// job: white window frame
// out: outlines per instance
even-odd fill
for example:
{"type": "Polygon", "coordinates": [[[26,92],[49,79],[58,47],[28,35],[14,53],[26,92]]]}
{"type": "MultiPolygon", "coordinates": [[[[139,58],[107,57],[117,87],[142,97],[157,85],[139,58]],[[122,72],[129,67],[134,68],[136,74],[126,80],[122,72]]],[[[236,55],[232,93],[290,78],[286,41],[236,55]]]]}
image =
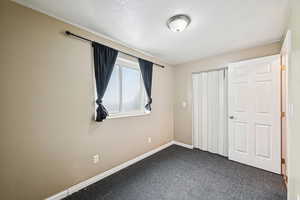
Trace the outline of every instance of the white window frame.
{"type": "Polygon", "coordinates": [[[142,75],[141,76],[140,82],[141,86],[140,91],[141,89],[141,105],[140,110],[133,111],[129,112],[123,112],[122,109],[122,101],[123,95],[122,97],[123,91],[122,84],[123,80],[121,79],[123,79],[122,75],[123,75],[122,71],[122,67],[125,67],[134,69],[138,70],[141,74],[138,62],[127,58],[123,54],[119,54],[116,61],[115,66],[119,65],[119,73],[118,71],[119,77],[119,95],[119,103],[120,101],[119,108],[120,112],[114,113],[109,113],[107,119],[111,119],[127,117],[141,116],[146,115],[148,115],[152,112],[145,110],[145,106],[147,102],[147,97],[143,82],[142,75]]]}

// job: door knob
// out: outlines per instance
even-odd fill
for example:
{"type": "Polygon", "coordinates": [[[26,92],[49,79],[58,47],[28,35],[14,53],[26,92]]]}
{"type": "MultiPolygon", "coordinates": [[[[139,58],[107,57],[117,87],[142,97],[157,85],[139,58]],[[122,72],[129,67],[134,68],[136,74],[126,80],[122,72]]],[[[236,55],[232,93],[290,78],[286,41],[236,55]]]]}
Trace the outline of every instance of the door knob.
{"type": "Polygon", "coordinates": [[[234,119],[234,116],[231,116],[228,118],[233,119],[234,119]]]}

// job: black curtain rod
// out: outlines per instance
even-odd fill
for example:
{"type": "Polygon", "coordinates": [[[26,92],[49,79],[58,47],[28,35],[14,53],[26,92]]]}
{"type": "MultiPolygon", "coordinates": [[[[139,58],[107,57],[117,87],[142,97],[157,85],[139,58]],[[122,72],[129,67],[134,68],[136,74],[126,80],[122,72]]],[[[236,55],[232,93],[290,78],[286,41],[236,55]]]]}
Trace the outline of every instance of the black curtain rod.
{"type": "MultiPolygon", "coordinates": [[[[84,37],[77,35],[69,31],[65,31],[65,33],[66,35],[76,37],[83,40],[90,42],[96,42],[94,41],[93,41],[84,37]]],[[[129,56],[136,58],[138,58],[138,57],[131,54],[126,53],[122,51],[118,50],[120,52],[129,56]]],[[[159,67],[163,68],[165,67],[159,64],[153,63],[154,64],[159,67]]]]}

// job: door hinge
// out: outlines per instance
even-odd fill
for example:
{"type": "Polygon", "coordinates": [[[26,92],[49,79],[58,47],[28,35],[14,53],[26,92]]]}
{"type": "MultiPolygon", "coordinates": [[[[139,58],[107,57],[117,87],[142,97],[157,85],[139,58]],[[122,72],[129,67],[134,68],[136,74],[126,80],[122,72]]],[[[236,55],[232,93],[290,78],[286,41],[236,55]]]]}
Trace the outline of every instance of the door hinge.
{"type": "Polygon", "coordinates": [[[281,112],[281,118],[285,118],[286,117],[286,113],[285,112],[281,112]]]}
{"type": "Polygon", "coordinates": [[[281,158],[281,164],[285,164],[285,159],[283,158],[281,158]]]}
{"type": "Polygon", "coordinates": [[[286,66],[285,65],[281,65],[281,71],[286,71],[286,66]]]}

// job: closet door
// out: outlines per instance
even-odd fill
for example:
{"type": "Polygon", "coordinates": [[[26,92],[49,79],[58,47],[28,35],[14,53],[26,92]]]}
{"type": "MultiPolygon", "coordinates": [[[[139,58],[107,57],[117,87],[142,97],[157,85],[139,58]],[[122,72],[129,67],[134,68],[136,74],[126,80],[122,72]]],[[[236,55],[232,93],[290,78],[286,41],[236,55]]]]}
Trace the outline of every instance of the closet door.
{"type": "Polygon", "coordinates": [[[202,108],[201,106],[202,102],[202,96],[200,91],[201,91],[200,87],[203,85],[199,84],[202,82],[202,78],[201,74],[194,74],[192,75],[193,89],[193,147],[196,148],[201,149],[202,147],[202,138],[198,138],[202,136],[202,126],[201,121],[202,123],[201,116],[201,110],[198,110],[202,108]]]}
{"type": "Polygon", "coordinates": [[[229,159],[280,174],[280,150],[281,146],[280,125],[280,58],[278,55],[231,64],[229,66],[229,141],[229,159]]]}
{"type": "Polygon", "coordinates": [[[227,121],[227,85],[226,70],[217,70],[219,71],[204,72],[196,74],[193,74],[193,139],[193,143],[194,147],[206,151],[219,154],[224,156],[228,156],[227,121]]]}

